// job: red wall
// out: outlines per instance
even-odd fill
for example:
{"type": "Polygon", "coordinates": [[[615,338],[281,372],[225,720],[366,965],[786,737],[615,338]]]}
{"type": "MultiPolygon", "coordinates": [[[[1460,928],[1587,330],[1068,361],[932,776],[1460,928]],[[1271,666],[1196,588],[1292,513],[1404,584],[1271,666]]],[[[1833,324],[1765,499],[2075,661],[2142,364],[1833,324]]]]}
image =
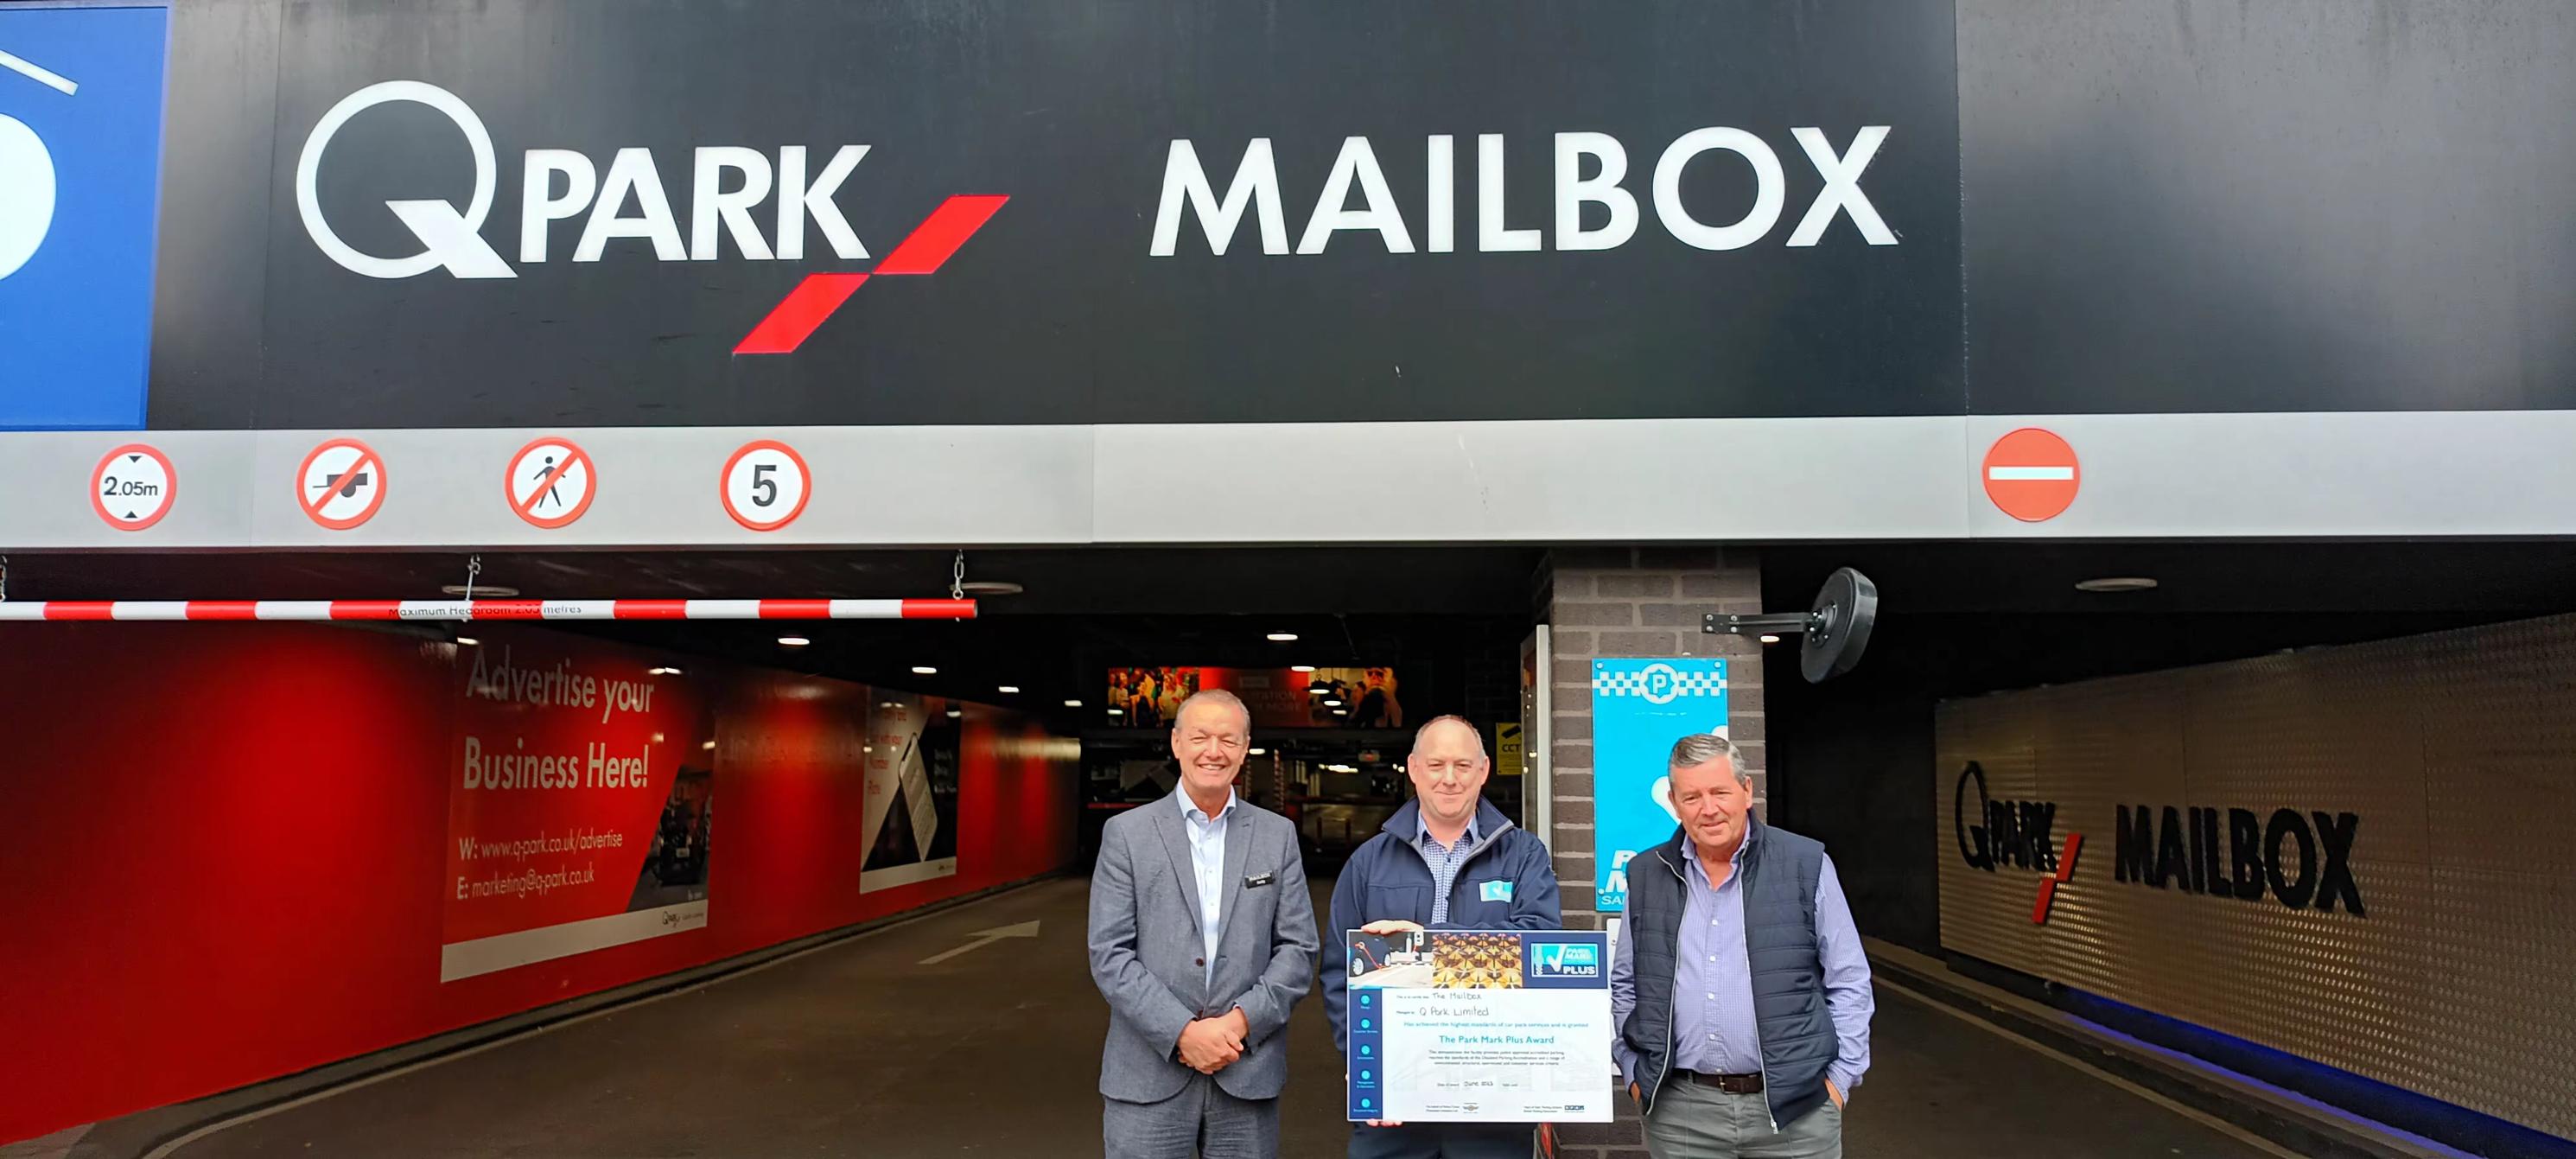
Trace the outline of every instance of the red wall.
{"type": "Polygon", "coordinates": [[[228,1089],[1060,868],[1075,857],[1075,747],[1002,710],[966,705],[956,877],[861,894],[861,756],[870,691],[850,684],[670,657],[710,684],[718,707],[717,812],[707,928],[441,984],[439,974],[450,741],[458,684],[454,646],[313,624],[131,624],[0,625],[0,1093],[0,1143],[228,1089]]]}

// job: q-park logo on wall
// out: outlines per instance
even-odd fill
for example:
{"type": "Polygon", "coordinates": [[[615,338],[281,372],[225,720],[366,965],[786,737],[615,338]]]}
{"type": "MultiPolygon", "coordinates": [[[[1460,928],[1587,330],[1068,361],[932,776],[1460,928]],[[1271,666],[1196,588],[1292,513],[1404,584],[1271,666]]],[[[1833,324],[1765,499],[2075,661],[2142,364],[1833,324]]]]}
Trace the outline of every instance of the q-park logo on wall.
{"type": "Polygon", "coordinates": [[[152,298],[153,256],[168,18],[166,7],[0,7],[0,429],[134,429],[144,425],[152,298]]]}
{"type": "MultiPolygon", "coordinates": [[[[736,144],[710,144],[663,154],[641,147],[616,148],[605,159],[572,147],[525,148],[517,209],[502,219],[519,223],[514,264],[482,236],[499,192],[495,140],[477,112],[454,92],[419,80],[389,80],[365,86],[338,101],[314,124],[303,142],[295,174],[295,199],[304,229],[321,253],[348,271],[375,279],[405,279],[443,270],[449,277],[472,280],[516,279],[524,268],[562,261],[578,264],[602,261],[612,241],[661,262],[808,261],[808,232],[817,233],[833,262],[870,261],[872,254],[842,213],[836,195],[870,153],[867,144],[842,144],[824,151],[796,144],[771,150],[736,144]],[[396,257],[363,252],[345,240],[321,202],[321,177],[326,158],[362,114],[385,104],[422,105],[451,122],[472,154],[471,189],[463,206],[436,195],[382,202],[419,247],[396,257]],[[664,173],[684,182],[685,200],[676,199],[664,173]],[[555,244],[570,233],[569,253],[555,244]]],[[[790,354],[872,276],[933,274],[1003,206],[1007,195],[951,194],[871,269],[812,272],[747,330],[733,354],[790,354]]]]}
{"type": "Polygon", "coordinates": [[[1532,947],[1531,974],[1538,978],[1594,978],[1600,975],[1599,951],[1594,945],[1580,943],[1540,943],[1532,947]]]}
{"type": "Polygon", "coordinates": [[[2031,916],[2034,924],[2045,924],[2051,915],[2055,893],[2074,876],[2084,839],[2081,833],[2068,833],[2061,852],[2051,835],[2057,810],[2056,802],[1995,800],[1989,796],[1986,773],[1978,762],[1969,761],[1954,786],[1953,816],[1955,837],[1963,862],[1973,869],[1995,874],[2004,866],[2041,872],[2031,916]],[[1968,792],[1974,787],[1974,808],[1971,812],[1968,792]]]}

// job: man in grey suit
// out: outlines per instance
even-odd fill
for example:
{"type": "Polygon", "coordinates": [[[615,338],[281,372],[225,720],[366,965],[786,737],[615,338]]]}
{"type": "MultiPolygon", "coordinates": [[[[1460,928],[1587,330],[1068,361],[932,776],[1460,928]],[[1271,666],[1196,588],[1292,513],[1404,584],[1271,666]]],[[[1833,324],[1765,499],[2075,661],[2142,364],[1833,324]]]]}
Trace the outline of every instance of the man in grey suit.
{"type": "Polygon", "coordinates": [[[1104,1153],[1115,1159],[1273,1159],[1278,1153],[1278,1100],[1287,1076],[1285,1024],[1317,976],[1319,940],[1293,823],[1238,799],[1232,788],[1249,744],[1250,714],[1238,698],[1219,689],[1192,695],[1175,715],[1170,744],[1181,773],[1176,794],[1115,816],[1105,827],[1090,894],[1089,951],[1092,976],[1112,1009],[1098,1086],[1104,1098],[1104,1153]]]}

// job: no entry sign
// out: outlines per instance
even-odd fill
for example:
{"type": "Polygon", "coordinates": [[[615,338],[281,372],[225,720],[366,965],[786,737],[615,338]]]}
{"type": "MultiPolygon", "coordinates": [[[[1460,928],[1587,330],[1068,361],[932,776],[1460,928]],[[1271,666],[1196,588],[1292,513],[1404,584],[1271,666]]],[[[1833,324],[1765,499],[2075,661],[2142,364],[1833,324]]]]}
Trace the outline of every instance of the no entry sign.
{"type": "Polygon", "coordinates": [[[1984,489],[1997,508],[2019,521],[2038,523],[2063,513],[2077,496],[2081,480],[2080,464],[2072,447],[2059,435],[2041,428],[2021,428],[2005,435],[1986,453],[1981,472],[1984,489]]]}

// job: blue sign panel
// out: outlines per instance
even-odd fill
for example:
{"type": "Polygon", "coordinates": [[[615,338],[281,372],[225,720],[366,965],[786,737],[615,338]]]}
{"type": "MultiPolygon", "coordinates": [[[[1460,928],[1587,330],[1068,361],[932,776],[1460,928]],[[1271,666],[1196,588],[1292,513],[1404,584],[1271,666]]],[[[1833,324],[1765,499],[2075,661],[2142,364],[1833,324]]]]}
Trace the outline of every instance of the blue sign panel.
{"type": "Polygon", "coordinates": [[[0,429],[132,429],[144,423],[153,286],[153,260],[169,11],[163,7],[0,8],[0,429]]]}
{"type": "Polygon", "coordinates": [[[1670,799],[1667,763],[1673,743],[1691,733],[1727,733],[1728,704],[1725,660],[1706,658],[1596,660],[1592,672],[1598,912],[1624,912],[1627,893],[1627,865],[1636,854],[1670,839],[1679,827],[1670,799]]]}

